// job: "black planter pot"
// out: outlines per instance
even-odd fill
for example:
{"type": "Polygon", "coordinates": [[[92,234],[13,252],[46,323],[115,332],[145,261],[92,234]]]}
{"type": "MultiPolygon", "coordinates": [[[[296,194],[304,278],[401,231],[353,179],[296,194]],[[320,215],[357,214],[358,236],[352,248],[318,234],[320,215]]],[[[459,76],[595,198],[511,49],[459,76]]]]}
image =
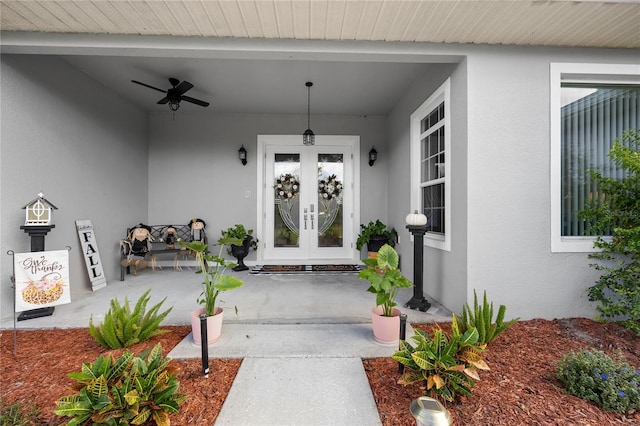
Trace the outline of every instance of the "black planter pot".
{"type": "Polygon", "coordinates": [[[368,252],[378,252],[383,245],[389,242],[389,238],[382,236],[372,236],[367,244],[367,248],[368,252]]]}
{"type": "Polygon", "coordinates": [[[243,241],[243,246],[230,245],[231,252],[233,256],[237,259],[238,266],[233,268],[234,271],[242,271],[250,269],[244,264],[244,258],[249,254],[251,241],[252,241],[253,237],[248,234],[243,241]]]}

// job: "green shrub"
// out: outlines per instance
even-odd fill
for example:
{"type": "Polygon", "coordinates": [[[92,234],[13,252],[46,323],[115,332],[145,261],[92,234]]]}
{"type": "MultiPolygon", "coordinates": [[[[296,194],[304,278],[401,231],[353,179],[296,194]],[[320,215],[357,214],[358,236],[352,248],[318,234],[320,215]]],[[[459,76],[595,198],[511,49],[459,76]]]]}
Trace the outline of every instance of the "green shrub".
{"type": "Polygon", "coordinates": [[[67,425],[72,426],[89,423],[93,425],[141,425],[152,420],[157,425],[170,425],[169,414],[178,412],[180,404],[186,400],[187,395],[178,393],[179,383],[173,368],[169,368],[170,359],[162,357],[162,347],[159,343],[153,349],[148,348],[137,358],[128,350],[117,360],[110,356],[105,357],[101,355],[92,363],[83,363],[81,372],[67,374],[76,381],[77,394],[63,397],[56,401],[57,408],[53,412],[59,416],[72,417],[67,425]]]}
{"type": "Polygon", "coordinates": [[[565,386],[567,393],[592,402],[604,410],[625,413],[640,409],[640,371],[632,367],[618,354],[615,359],[598,350],[592,349],[564,354],[559,363],[557,371],[557,377],[565,386]]]}
{"type": "Polygon", "coordinates": [[[394,227],[390,228],[379,220],[375,222],[371,221],[366,225],[360,223],[360,232],[357,237],[356,248],[359,252],[364,246],[364,245],[369,243],[372,237],[381,237],[386,239],[386,243],[393,247],[394,247],[398,238],[397,232],[394,227]]]}
{"type": "Polygon", "coordinates": [[[462,334],[469,329],[474,328],[478,329],[478,343],[483,343],[487,344],[494,340],[497,336],[509,328],[519,320],[519,317],[503,323],[506,310],[506,305],[500,305],[495,322],[493,322],[493,301],[489,304],[487,301],[486,290],[484,293],[483,304],[479,305],[476,292],[474,289],[474,304],[473,312],[467,303],[463,308],[462,314],[459,319],[453,314],[453,321],[457,326],[462,334]]]}
{"type": "Polygon", "coordinates": [[[452,331],[450,336],[439,328],[433,331],[433,337],[423,330],[415,329],[412,339],[416,343],[415,347],[404,341],[400,341],[400,350],[395,353],[392,358],[410,369],[400,377],[399,382],[405,385],[421,381],[426,383],[425,393],[451,402],[458,395],[471,395],[471,387],[475,386],[475,380],[479,380],[478,369],[486,370],[490,369],[482,358],[485,345],[478,343],[478,334],[476,329],[472,328],[463,333],[459,331],[455,323],[452,323],[452,331]]]}
{"type": "MultiPolygon", "coordinates": [[[[243,224],[235,224],[233,228],[227,228],[227,230],[222,230],[221,234],[223,238],[236,238],[244,242],[245,238],[249,236],[253,237],[253,229],[249,229],[247,230],[243,224]]],[[[253,238],[249,244],[249,247],[254,250],[257,250],[259,240],[254,238],[253,238]]],[[[227,254],[232,255],[231,247],[227,248],[227,254]]]]}
{"type": "Polygon", "coordinates": [[[115,299],[111,300],[111,307],[105,316],[103,323],[96,327],[90,317],[89,332],[99,344],[106,348],[115,349],[126,347],[145,341],[157,335],[166,333],[169,331],[158,329],[159,325],[172,309],[171,308],[159,314],[159,309],[167,297],[146,312],[146,306],[149,300],[150,288],[138,300],[133,311],[131,311],[128,300],[125,295],[124,307],[115,299]]]}
{"type": "Polygon", "coordinates": [[[624,178],[606,177],[594,170],[590,170],[590,175],[596,186],[595,197],[585,210],[580,213],[580,217],[588,221],[590,231],[601,235],[594,244],[599,251],[588,256],[601,262],[589,265],[602,273],[596,284],[588,289],[588,300],[598,302],[599,320],[618,322],[626,328],[640,334],[640,129],[625,131],[620,139],[616,140],[608,155],[623,172],[624,178]],[[613,237],[602,237],[610,234],[613,237]]]}
{"type": "Polygon", "coordinates": [[[26,406],[20,402],[9,404],[4,401],[0,400],[0,426],[28,426],[38,424],[38,418],[41,412],[32,405],[26,406]]]}

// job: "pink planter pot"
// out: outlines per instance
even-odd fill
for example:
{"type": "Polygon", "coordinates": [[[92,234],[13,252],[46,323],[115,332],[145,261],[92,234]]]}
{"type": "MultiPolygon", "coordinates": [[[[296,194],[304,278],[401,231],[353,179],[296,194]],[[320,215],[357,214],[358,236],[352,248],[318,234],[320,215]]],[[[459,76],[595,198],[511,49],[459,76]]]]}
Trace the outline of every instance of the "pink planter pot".
{"type": "Polygon", "coordinates": [[[371,315],[373,327],[373,332],[375,340],[380,343],[385,345],[396,344],[399,342],[400,328],[400,317],[401,311],[396,308],[392,308],[392,317],[388,317],[382,316],[383,308],[380,306],[372,309],[371,315]]]}
{"type": "MultiPolygon", "coordinates": [[[[207,344],[210,345],[216,342],[220,338],[223,319],[223,309],[218,307],[214,316],[207,317],[207,344]]],[[[200,315],[205,312],[205,308],[201,308],[192,312],[191,313],[191,322],[193,339],[196,344],[201,344],[201,332],[200,315]]]]}

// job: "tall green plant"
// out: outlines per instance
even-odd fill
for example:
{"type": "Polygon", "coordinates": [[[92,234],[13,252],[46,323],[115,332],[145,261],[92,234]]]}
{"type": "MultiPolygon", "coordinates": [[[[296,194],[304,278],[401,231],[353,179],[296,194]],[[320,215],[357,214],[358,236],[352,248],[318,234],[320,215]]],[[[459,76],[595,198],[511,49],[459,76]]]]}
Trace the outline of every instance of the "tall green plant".
{"type": "Polygon", "coordinates": [[[506,309],[506,305],[500,305],[494,323],[493,318],[493,302],[488,303],[487,299],[486,290],[484,293],[482,306],[479,304],[476,292],[474,289],[474,300],[473,311],[468,304],[464,305],[461,317],[459,318],[454,314],[452,320],[463,333],[469,329],[476,328],[478,332],[478,342],[487,344],[494,340],[497,336],[509,328],[519,320],[519,317],[506,322],[504,320],[506,309]]]}
{"type": "Polygon", "coordinates": [[[451,336],[439,328],[435,329],[432,338],[427,332],[415,328],[412,340],[416,343],[415,347],[405,341],[400,341],[400,350],[392,355],[393,359],[410,369],[399,378],[399,383],[406,385],[421,381],[426,383],[425,394],[451,401],[458,395],[468,395],[472,393],[471,389],[479,379],[478,370],[489,370],[488,364],[481,357],[486,345],[478,343],[478,332],[474,327],[462,333],[453,322],[451,336]]]}
{"type": "Polygon", "coordinates": [[[242,241],[238,238],[222,237],[217,241],[220,247],[218,255],[216,256],[210,254],[207,244],[200,241],[187,242],[181,241],[180,244],[187,249],[193,251],[196,255],[196,260],[199,266],[198,273],[202,274],[203,280],[203,290],[198,299],[198,303],[204,305],[207,316],[213,316],[216,311],[217,298],[221,292],[227,291],[241,287],[243,283],[240,279],[234,276],[225,275],[226,269],[236,267],[236,263],[226,260],[222,256],[225,245],[242,245],[242,241]],[[209,267],[209,263],[214,263],[213,269],[209,267]]]}
{"type": "Polygon", "coordinates": [[[100,356],[92,363],[83,363],[81,372],[67,374],[76,381],[77,394],[63,397],[56,401],[57,408],[53,412],[60,416],[73,417],[67,424],[73,426],[86,424],[115,426],[120,425],[142,425],[151,421],[160,426],[170,426],[169,414],[178,412],[180,404],[186,400],[187,395],[178,393],[179,386],[174,369],[169,366],[170,359],[162,357],[162,346],[159,344],[144,351],[139,357],[135,357],[131,351],[125,351],[121,357],[116,360],[110,356],[100,356]]]}
{"type": "Polygon", "coordinates": [[[110,303],[110,309],[105,315],[103,323],[96,327],[91,316],[89,326],[89,332],[100,345],[107,348],[114,349],[128,347],[169,331],[159,329],[159,325],[170,312],[172,307],[159,314],[160,308],[166,299],[166,297],[147,312],[146,307],[150,299],[149,293],[151,289],[149,289],[139,298],[132,312],[127,297],[125,296],[124,305],[120,305],[117,299],[112,299],[110,303]]]}
{"type": "Polygon", "coordinates": [[[414,285],[404,276],[398,268],[399,262],[399,256],[393,247],[385,243],[379,250],[376,258],[364,259],[363,262],[370,267],[359,272],[358,277],[370,281],[370,287],[366,290],[376,295],[376,306],[382,306],[383,311],[383,315],[388,317],[392,316],[393,307],[397,305],[395,299],[399,288],[408,288],[414,285]]]}
{"type": "Polygon", "coordinates": [[[595,198],[586,209],[580,212],[580,217],[589,221],[592,230],[601,235],[593,244],[599,251],[588,256],[592,259],[600,261],[589,265],[602,273],[596,284],[588,289],[589,300],[598,302],[599,319],[606,321],[615,321],[640,335],[640,129],[625,131],[620,139],[616,140],[608,155],[624,173],[622,178],[606,177],[594,170],[590,170],[590,176],[599,188],[595,198]],[[603,236],[612,230],[612,238],[603,236]]]}

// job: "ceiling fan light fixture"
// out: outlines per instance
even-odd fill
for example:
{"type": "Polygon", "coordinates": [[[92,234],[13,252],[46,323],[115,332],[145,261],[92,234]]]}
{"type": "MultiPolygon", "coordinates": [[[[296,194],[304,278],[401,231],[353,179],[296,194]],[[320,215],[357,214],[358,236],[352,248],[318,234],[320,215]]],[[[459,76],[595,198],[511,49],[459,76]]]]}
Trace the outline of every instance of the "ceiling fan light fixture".
{"type": "Polygon", "coordinates": [[[310,89],[314,84],[311,82],[306,82],[305,84],[308,89],[308,104],[307,113],[308,123],[307,130],[303,134],[303,144],[306,146],[315,145],[315,136],[314,132],[310,128],[310,89]]]}
{"type": "Polygon", "coordinates": [[[187,81],[181,81],[175,78],[169,78],[169,81],[172,87],[166,90],[135,80],[131,80],[131,82],[157,91],[165,94],[166,96],[159,100],[156,104],[168,104],[170,110],[174,112],[178,110],[180,106],[180,102],[183,101],[188,102],[203,107],[208,107],[210,102],[203,101],[186,95],[184,94],[195,86],[187,81]]]}

